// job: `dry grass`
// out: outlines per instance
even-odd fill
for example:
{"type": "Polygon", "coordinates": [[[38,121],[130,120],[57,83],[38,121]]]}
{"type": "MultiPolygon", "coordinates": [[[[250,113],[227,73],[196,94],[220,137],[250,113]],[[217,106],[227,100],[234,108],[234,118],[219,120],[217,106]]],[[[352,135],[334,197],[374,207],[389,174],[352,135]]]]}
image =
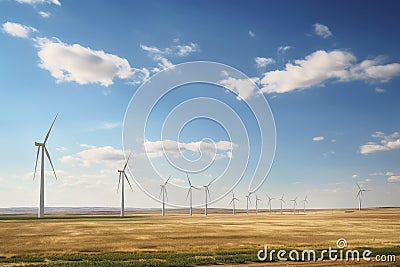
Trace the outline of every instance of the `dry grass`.
{"type": "Polygon", "coordinates": [[[142,215],[132,215],[127,218],[101,217],[73,218],[55,218],[42,220],[32,219],[25,220],[15,219],[0,220],[0,256],[53,255],[98,252],[104,253],[113,252],[141,252],[145,251],[170,252],[186,252],[249,249],[261,249],[266,243],[270,247],[276,248],[280,247],[301,249],[302,248],[314,249],[332,247],[336,247],[336,240],[341,237],[347,240],[350,248],[361,248],[391,247],[400,245],[400,209],[371,209],[360,212],[347,212],[343,210],[329,211],[315,211],[297,215],[287,214],[274,214],[244,215],[212,214],[207,217],[196,215],[192,217],[180,214],[164,217],[154,214],[142,215]]]}

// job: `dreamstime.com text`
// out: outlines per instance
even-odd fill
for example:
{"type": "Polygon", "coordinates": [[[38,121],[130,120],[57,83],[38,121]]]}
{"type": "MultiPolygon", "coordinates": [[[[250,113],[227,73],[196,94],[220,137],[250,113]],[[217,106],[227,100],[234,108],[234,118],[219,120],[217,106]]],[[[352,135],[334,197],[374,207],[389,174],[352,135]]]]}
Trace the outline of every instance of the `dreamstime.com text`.
{"type": "Polygon", "coordinates": [[[396,255],[376,255],[372,256],[372,251],[367,249],[365,250],[351,250],[347,249],[347,242],[344,238],[337,239],[337,248],[330,247],[326,249],[320,251],[310,250],[291,250],[289,251],[281,249],[282,250],[272,250],[268,251],[268,247],[266,244],[263,249],[258,251],[257,256],[259,261],[272,261],[276,260],[281,261],[320,261],[324,260],[337,261],[359,261],[361,260],[369,262],[396,262],[396,255]]]}

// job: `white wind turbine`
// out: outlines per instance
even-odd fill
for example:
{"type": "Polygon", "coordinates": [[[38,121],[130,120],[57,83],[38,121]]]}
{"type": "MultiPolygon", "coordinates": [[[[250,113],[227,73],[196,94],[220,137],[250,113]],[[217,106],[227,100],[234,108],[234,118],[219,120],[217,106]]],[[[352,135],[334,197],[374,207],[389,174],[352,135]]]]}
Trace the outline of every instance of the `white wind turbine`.
{"type": "Polygon", "coordinates": [[[228,204],[232,204],[233,208],[233,215],[237,214],[236,213],[235,204],[235,200],[238,201],[239,201],[235,196],[233,190],[232,193],[232,199],[230,203],[228,204]]]}
{"type": "Polygon", "coordinates": [[[126,175],[125,171],[129,161],[131,154],[130,154],[122,170],[118,170],[119,176],[118,186],[117,191],[118,192],[120,184],[121,184],[121,207],[120,216],[123,217],[124,217],[125,196],[124,184],[124,180],[126,179],[132,191],[134,191],[133,190],[127,175],[126,175]]]}
{"type": "Polygon", "coordinates": [[[294,206],[293,213],[295,214],[297,202],[297,196],[296,198],[289,201],[293,202],[294,206]]]}
{"type": "Polygon", "coordinates": [[[210,192],[209,191],[209,186],[215,181],[217,177],[216,177],[207,184],[205,185],[203,185],[205,192],[205,216],[209,215],[208,214],[208,198],[211,202],[210,192]]]}
{"type": "Polygon", "coordinates": [[[369,191],[371,190],[362,189],[358,183],[356,183],[356,184],[358,188],[358,192],[356,196],[356,200],[358,197],[359,201],[359,210],[363,209],[362,208],[362,203],[361,199],[363,192],[369,191]]]}
{"type": "Polygon", "coordinates": [[[188,195],[187,193],[186,200],[187,200],[190,194],[190,206],[189,213],[191,217],[193,213],[192,204],[192,190],[193,188],[199,190],[201,189],[192,185],[187,172],[186,173],[187,179],[189,184],[188,195]]]}
{"type": "Polygon", "coordinates": [[[306,195],[304,200],[302,200],[303,204],[303,211],[305,214],[306,210],[306,203],[308,203],[307,198],[309,196],[306,195]]]}
{"type": "Polygon", "coordinates": [[[278,200],[280,200],[281,210],[281,215],[283,212],[283,207],[282,203],[285,203],[286,205],[286,203],[283,198],[284,197],[284,193],[281,198],[278,200]]]}
{"type": "Polygon", "coordinates": [[[160,193],[159,199],[160,198],[162,194],[162,216],[165,216],[165,199],[166,197],[168,201],[168,199],[166,187],[167,184],[171,177],[170,175],[169,178],[166,180],[164,184],[160,185],[161,188],[160,193]]]}
{"type": "Polygon", "coordinates": [[[261,201],[260,197],[259,199],[256,193],[255,195],[255,201],[256,211],[256,215],[258,215],[258,201],[261,201]]]}
{"type": "Polygon", "coordinates": [[[253,192],[249,192],[247,196],[246,194],[246,213],[248,216],[249,208],[249,202],[251,206],[251,202],[250,197],[253,192]]]}
{"type": "MultiPolygon", "coordinates": [[[[274,199],[276,198],[271,198],[267,193],[266,195],[268,199],[267,209],[269,206],[269,211],[270,215],[272,211],[271,208],[271,203],[273,199],[274,199]]],[[[283,199],[283,196],[282,197],[283,199]]]]}
{"type": "Polygon", "coordinates": [[[41,143],[35,142],[35,146],[39,147],[38,148],[37,150],[36,163],[35,161],[34,180],[36,175],[37,165],[40,151],[41,149],[41,173],[40,186],[39,201],[38,218],[43,218],[44,216],[44,185],[45,167],[44,165],[45,157],[44,155],[46,154],[52,168],[55,177],[57,180],[57,177],[48,151],[46,147],[46,143],[48,139],[54,124],[57,118],[58,114],[57,114],[54,119],[51,125],[49,130],[46,135],[44,140],[43,143],[41,143]]]}

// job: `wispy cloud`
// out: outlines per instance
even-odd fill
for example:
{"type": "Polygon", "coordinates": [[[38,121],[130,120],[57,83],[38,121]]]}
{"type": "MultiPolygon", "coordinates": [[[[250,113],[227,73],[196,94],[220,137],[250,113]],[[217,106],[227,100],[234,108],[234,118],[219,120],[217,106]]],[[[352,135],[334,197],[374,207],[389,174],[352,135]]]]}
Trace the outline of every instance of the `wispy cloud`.
{"type": "Polygon", "coordinates": [[[323,50],[319,50],[307,56],[302,60],[295,60],[294,63],[287,63],[284,70],[275,70],[264,73],[260,83],[263,87],[263,91],[267,93],[282,93],[319,86],[322,86],[327,80],[336,80],[342,82],[358,80],[381,82],[386,82],[396,76],[400,76],[400,63],[382,64],[382,57],[378,57],[374,59],[365,60],[357,64],[355,56],[349,52],[340,50],[336,50],[329,52],[323,50]]]}
{"type": "Polygon", "coordinates": [[[375,92],[380,93],[384,93],[386,90],[380,87],[376,87],[375,90],[375,92]]]}
{"type": "Polygon", "coordinates": [[[262,68],[267,66],[268,65],[275,63],[275,60],[271,58],[260,57],[256,57],[255,60],[256,65],[258,68],[262,68]]]}
{"type": "Polygon", "coordinates": [[[175,140],[164,140],[162,141],[144,141],[144,150],[147,156],[153,158],[162,157],[166,153],[174,157],[181,157],[183,152],[187,151],[197,153],[201,152],[207,154],[212,157],[212,156],[216,156],[216,159],[223,158],[232,158],[231,152],[229,155],[226,153],[238,147],[238,145],[234,143],[227,141],[221,141],[214,143],[204,142],[200,141],[187,143],[174,141],[175,140]],[[222,151],[225,151],[225,154],[221,154],[222,151]]]}
{"type": "Polygon", "coordinates": [[[255,37],[255,33],[253,31],[249,31],[248,33],[251,38],[254,38],[255,37]]]}
{"type": "Polygon", "coordinates": [[[374,138],[380,139],[379,143],[377,142],[368,142],[368,143],[361,146],[360,147],[359,152],[362,154],[368,154],[380,152],[387,151],[395,149],[400,149],[400,136],[399,132],[394,132],[394,133],[390,135],[386,135],[382,132],[376,132],[370,136],[374,138]]]}
{"type": "Polygon", "coordinates": [[[59,0],[16,0],[17,2],[27,4],[34,5],[49,4],[53,4],[59,6],[61,6],[61,4],[59,0]]]}
{"type": "Polygon", "coordinates": [[[314,33],[319,36],[323,38],[327,38],[331,36],[332,36],[332,34],[329,28],[325,25],[319,23],[315,23],[313,26],[314,30],[314,33]]]}
{"type": "Polygon", "coordinates": [[[292,48],[292,46],[280,46],[280,48],[279,46],[277,50],[278,52],[279,53],[284,53],[288,51],[288,50],[292,48]]]}
{"type": "Polygon", "coordinates": [[[79,152],[74,155],[63,156],[60,160],[62,163],[69,164],[75,166],[89,167],[97,164],[103,166],[107,166],[111,167],[116,168],[124,164],[124,152],[111,146],[106,146],[100,147],[84,145],[84,144],[80,146],[87,148],[84,150],[79,152]]]}
{"type": "Polygon", "coordinates": [[[38,12],[41,17],[46,18],[50,17],[51,13],[49,12],[40,11],[38,12]]]}
{"type": "Polygon", "coordinates": [[[102,122],[99,126],[98,128],[101,129],[106,129],[104,130],[119,128],[117,127],[121,127],[122,124],[119,122],[102,122]]]}
{"type": "Polygon", "coordinates": [[[322,141],[325,140],[324,136],[315,136],[317,137],[313,137],[312,140],[316,142],[322,141]]]}
{"type": "Polygon", "coordinates": [[[38,32],[38,30],[32,27],[23,25],[18,23],[10,22],[4,22],[2,26],[2,30],[12,36],[22,38],[29,38],[31,33],[38,32]]]}

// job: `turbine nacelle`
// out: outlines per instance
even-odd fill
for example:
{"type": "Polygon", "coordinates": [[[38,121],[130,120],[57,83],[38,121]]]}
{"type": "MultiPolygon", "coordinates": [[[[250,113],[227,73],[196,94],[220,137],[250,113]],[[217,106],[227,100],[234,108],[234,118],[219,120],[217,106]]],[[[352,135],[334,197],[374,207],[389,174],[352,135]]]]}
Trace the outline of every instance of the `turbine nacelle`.
{"type": "Polygon", "coordinates": [[[35,144],[34,142],[35,146],[40,147],[45,145],[42,143],[35,142],[35,144]]]}

